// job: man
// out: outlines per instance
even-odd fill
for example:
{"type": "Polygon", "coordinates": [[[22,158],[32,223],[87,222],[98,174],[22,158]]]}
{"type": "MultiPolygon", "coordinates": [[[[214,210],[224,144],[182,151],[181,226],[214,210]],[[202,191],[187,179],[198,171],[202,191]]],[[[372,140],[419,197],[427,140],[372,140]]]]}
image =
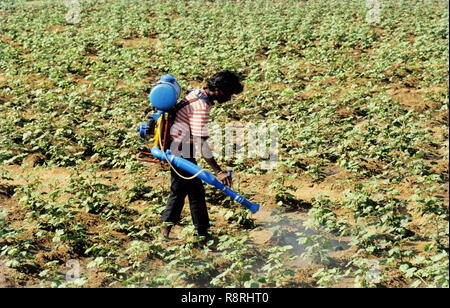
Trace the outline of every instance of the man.
{"type": "MultiPolygon", "coordinates": [[[[230,100],[233,94],[242,93],[243,87],[238,78],[232,71],[222,70],[209,79],[205,87],[192,90],[181,100],[176,104],[183,104],[176,114],[170,133],[171,142],[170,147],[172,154],[186,159],[196,164],[195,153],[199,150],[201,155],[215,173],[218,180],[227,186],[231,186],[231,178],[227,171],[221,169],[213,157],[207,140],[209,136],[208,125],[211,106],[216,102],[221,104],[230,100]]],[[[180,169],[175,167],[177,172],[171,169],[171,186],[170,195],[161,220],[168,223],[163,225],[161,232],[163,237],[168,238],[173,225],[180,221],[185,199],[188,196],[193,223],[199,237],[207,237],[210,225],[205,198],[205,191],[202,181],[180,169]]]]}

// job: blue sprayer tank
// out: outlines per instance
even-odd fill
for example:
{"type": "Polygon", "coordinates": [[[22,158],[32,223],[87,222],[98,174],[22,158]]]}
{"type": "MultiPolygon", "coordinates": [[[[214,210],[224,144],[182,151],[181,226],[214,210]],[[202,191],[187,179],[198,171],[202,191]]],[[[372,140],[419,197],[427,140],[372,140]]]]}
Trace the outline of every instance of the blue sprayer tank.
{"type": "Polygon", "coordinates": [[[149,96],[150,101],[153,107],[161,111],[167,111],[171,109],[176,103],[180,95],[181,89],[173,74],[164,75],[154,84],[149,96]]]}
{"type": "Polygon", "coordinates": [[[145,139],[147,134],[150,132],[153,132],[154,128],[159,117],[165,112],[169,111],[176,103],[180,95],[181,89],[173,74],[168,74],[156,79],[156,83],[152,85],[152,89],[149,95],[150,104],[157,109],[156,113],[148,113],[147,123],[142,123],[137,129],[141,138],[145,139]]]}

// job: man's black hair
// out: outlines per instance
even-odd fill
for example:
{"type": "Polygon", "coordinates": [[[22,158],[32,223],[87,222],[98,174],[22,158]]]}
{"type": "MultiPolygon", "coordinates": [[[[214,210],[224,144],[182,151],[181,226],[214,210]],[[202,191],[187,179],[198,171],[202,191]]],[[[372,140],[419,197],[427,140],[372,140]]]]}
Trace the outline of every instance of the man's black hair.
{"type": "Polygon", "coordinates": [[[228,70],[222,70],[211,77],[207,82],[207,89],[213,90],[217,88],[229,94],[240,94],[243,90],[243,86],[240,81],[239,77],[233,72],[228,70]]]}

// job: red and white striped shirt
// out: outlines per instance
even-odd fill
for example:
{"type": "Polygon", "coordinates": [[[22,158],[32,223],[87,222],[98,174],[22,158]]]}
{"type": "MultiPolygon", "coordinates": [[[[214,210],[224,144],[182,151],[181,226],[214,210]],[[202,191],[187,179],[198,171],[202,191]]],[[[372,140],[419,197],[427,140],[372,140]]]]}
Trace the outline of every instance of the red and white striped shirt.
{"type": "Polygon", "coordinates": [[[178,111],[170,131],[171,141],[178,142],[186,141],[188,137],[191,143],[192,141],[192,136],[207,137],[209,136],[208,124],[210,115],[210,102],[204,90],[200,89],[194,89],[185,96],[184,99],[176,103],[179,104],[184,100],[193,101],[179,110],[178,111]]]}

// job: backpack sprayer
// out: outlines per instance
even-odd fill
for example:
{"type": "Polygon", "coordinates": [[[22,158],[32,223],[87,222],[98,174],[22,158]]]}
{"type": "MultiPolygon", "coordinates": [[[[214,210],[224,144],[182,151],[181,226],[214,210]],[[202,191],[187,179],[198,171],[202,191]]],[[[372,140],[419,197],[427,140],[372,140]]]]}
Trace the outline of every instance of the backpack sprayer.
{"type": "Polygon", "coordinates": [[[172,155],[170,149],[166,149],[166,142],[168,138],[168,115],[173,109],[180,95],[180,87],[172,74],[165,75],[158,79],[156,84],[154,84],[149,96],[150,101],[153,107],[157,109],[157,113],[149,113],[147,116],[147,122],[140,125],[137,130],[141,138],[145,139],[146,137],[154,132],[154,145],[150,153],[140,152],[137,156],[137,160],[148,162],[158,162],[162,161],[167,162],[172,169],[181,177],[185,179],[192,179],[196,177],[222,191],[234,200],[247,208],[254,214],[259,210],[260,205],[249,201],[220,182],[215,176],[191,162],[183,158],[172,155]],[[174,166],[180,168],[193,176],[185,177],[178,173],[174,166]],[[155,159],[149,159],[150,154],[157,158],[155,159]]]}

